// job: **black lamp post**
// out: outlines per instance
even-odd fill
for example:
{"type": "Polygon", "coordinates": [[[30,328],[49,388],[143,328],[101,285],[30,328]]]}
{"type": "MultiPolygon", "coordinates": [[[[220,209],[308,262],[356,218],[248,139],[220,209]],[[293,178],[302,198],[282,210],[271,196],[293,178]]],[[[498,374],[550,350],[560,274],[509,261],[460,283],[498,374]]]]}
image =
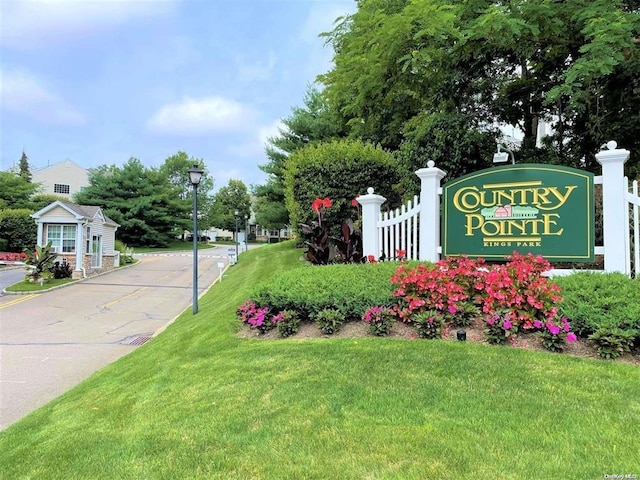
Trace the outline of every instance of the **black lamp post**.
{"type": "Polygon", "coordinates": [[[188,170],[189,179],[193,187],[193,266],[193,298],[192,302],[193,306],[193,314],[198,313],[198,256],[197,254],[198,250],[197,246],[198,236],[197,211],[197,190],[203,174],[203,171],[197,164],[188,170]]]}
{"type": "Polygon", "coordinates": [[[248,226],[248,214],[246,214],[244,215],[245,223],[245,251],[248,251],[248,233],[249,235],[248,226]]]}
{"type": "Polygon", "coordinates": [[[238,255],[238,219],[239,213],[238,209],[235,209],[234,213],[235,221],[235,240],[236,258],[236,262],[239,260],[238,255]]]}

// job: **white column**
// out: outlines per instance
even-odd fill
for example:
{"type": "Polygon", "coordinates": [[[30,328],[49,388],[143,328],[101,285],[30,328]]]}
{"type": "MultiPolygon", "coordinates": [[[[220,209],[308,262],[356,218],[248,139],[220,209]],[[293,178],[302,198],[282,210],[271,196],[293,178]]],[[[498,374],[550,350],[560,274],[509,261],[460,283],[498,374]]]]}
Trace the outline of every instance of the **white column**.
{"type": "Polygon", "coordinates": [[[83,267],[84,251],[83,239],[84,231],[84,224],[80,222],[77,222],[76,227],[76,262],[75,271],[81,271],[83,267]]]}
{"type": "Polygon", "coordinates": [[[446,176],[446,172],[436,167],[433,161],[427,162],[428,168],[419,169],[415,173],[421,180],[420,207],[419,232],[419,259],[422,260],[435,262],[440,259],[439,251],[440,243],[440,181],[446,176]]]}
{"type": "Polygon", "coordinates": [[[37,241],[36,245],[40,246],[44,245],[43,240],[43,224],[41,221],[37,221],[37,241]]]}
{"type": "Polygon", "coordinates": [[[369,255],[373,255],[376,259],[380,256],[379,239],[377,229],[377,224],[380,219],[380,207],[387,199],[380,195],[374,194],[374,189],[370,187],[367,190],[367,195],[361,195],[356,199],[362,207],[362,226],[363,254],[365,258],[369,255]]]}
{"type": "Polygon", "coordinates": [[[623,149],[618,149],[616,141],[611,141],[606,144],[608,150],[603,150],[595,155],[598,162],[602,165],[603,213],[604,271],[630,273],[630,266],[627,260],[629,253],[629,231],[626,227],[629,213],[625,197],[626,185],[624,179],[624,164],[630,156],[629,150],[623,149]]]}

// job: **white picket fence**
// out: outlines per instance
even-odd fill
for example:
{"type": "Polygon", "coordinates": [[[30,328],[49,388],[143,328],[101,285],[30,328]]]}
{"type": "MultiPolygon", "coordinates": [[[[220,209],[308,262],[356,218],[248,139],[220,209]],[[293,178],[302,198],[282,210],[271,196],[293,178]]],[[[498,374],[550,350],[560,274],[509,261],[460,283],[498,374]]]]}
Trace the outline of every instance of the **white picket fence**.
{"type": "MultiPolygon", "coordinates": [[[[416,173],[421,179],[421,197],[416,196],[398,209],[382,213],[380,208],[386,199],[374,193],[373,187],[368,189],[368,194],[359,197],[358,201],[362,206],[363,254],[377,258],[393,259],[398,257],[398,250],[404,251],[406,258],[431,261],[439,261],[441,252],[440,235],[440,198],[442,191],[440,183],[446,174],[429,161],[428,168],[419,169],[416,173]]],[[[595,155],[602,167],[602,175],[594,177],[594,183],[603,185],[603,212],[604,244],[595,247],[595,254],[605,256],[604,270],[610,272],[617,271],[640,278],[640,199],[637,180],[632,182],[623,175],[623,167],[630,154],[629,150],[617,149],[614,141],[608,143],[609,149],[595,155]],[[631,231],[633,240],[630,245],[631,231]]]]}

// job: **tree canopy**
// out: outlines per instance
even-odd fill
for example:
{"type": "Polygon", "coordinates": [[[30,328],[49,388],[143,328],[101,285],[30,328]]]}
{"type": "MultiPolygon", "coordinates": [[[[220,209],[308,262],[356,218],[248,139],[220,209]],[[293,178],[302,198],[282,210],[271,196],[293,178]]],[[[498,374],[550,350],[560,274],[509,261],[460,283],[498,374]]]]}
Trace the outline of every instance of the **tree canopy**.
{"type": "Polygon", "coordinates": [[[235,211],[239,212],[237,213],[238,229],[243,229],[245,215],[249,217],[251,213],[251,202],[247,187],[241,180],[230,179],[227,185],[220,188],[213,198],[212,206],[209,212],[209,224],[213,226],[231,231],[235,231],[236,221],[235,211]]]}
{"type": "MultiPolygon", "coordinates": [[[[459,154],[486,155],[484,134],[495,136],[495,125],[502,124],[518,126],[524,134],[520,156],[595,169],[594,154],[600,145],[611,139],[634,151],[640,151],[640,75],[638,2],[629,0],[577,0],[570,2],[551,2],[547,0],[469,0],[464,2],[439,0],[361,0],[355,13],[343,18],[326,37],[334,52],[334,68],[319,77],[329,107],[350,136],[371,141],[397,152],[407,142],[409,151],[433,151],[440,129],[433,131],[433,125],[446,125],[451,139],[458,138],[467,145],[459,154]],[[542,119],[552,122],[555,132],[541,152],[536,149],[537,124],[542,119]]],[[[454,168],[471,160],[480,166],[480,158],[461,157],[453,161],[454,168]]],[[[629,165],[631,171],[638,172],[638,159],[629,165]]],[[[448,156],[456,155],[455,143],[451,143],[448,156]]]]}
{"type": "Polygon", "coordinates": [[[130,246],[165,246],[189,227],[191,202],[180,197],[181,191],[179,187],[170,183],[167,177],[157,169],[147,168],[137,159],[131,158],[121,167],[113,166],[100,166],[89,173],[89,186],[74,196],[76,203],[101,206],[106,215],[121,225],[117,231],[117,238],[130,246]]]}

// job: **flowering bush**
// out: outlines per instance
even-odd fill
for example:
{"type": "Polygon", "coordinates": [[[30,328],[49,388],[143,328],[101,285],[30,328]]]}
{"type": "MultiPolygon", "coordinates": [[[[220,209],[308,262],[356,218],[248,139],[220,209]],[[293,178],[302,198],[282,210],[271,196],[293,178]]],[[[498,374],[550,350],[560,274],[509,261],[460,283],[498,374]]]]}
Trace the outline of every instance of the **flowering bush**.
{"type": "Polygon", "coordinates": [[[16,262],[20,262],[26,260],[27,256],[25,253],[4,252],[0,252],[0,261],[16,262]]]}
{"type": "Polygon", "coordinates": [[[434,339],[442,336],[444,324],[444,318],[442,314],[436,310],[428,310],[419,313],[414,316],[414,321],[418,334],[421,338],[434,339]]]}
{"type": "Polygon", "coordinates": [[[539,330],[538,335],[542,338],[543,344],[548,350],[556,352],[562,352],[565,344],[575,342],[577,339],[576,335],[571,331],[571,327],[566,317],[561,317],[559,324],[555,319],[550,319],[543,323],[539,320],[535,320],[533,324],[534,328],[539,330]]]}
{"type": "Polygon", "coordinates": [[[274,316],[269,316],[269,307],[259,307],[256,303],[251,300],[248,300],[237,308],[237,313],[242,323],[247,323],[253,328],[257,329],[260,333],[264,333],[275,327],[277,322],[274,316]]]}
{"type": "Polygon", "coordinates": [[[276,324],[278,332],[282,337],[288,337],[296,334],[299,330],[300,320],[298,316],[295,311],[285,310],[273,316],[272,322],[276,324]]]}
{"type": "Polygon", "coordinates": [[[364,322],[368,323],[371,333],[378,336],[383,336],[388,335],[395,321],[396,316],[394,310],[388,307],[378,306],[370,308],[366,311],[362,318],[364,322]]]}
{"type": "Polygon", "coordinates": [[[558,351],[567,339],[571,341],[574,337],[566,320],[557,325],[556,319],[558,315],[557,304],[562,300],[558,287],[541,275],[550,268],[550,264],[542,256],[524,255],[514,252],[505,265],[486,266],[482,259],[472,260],[464,256],[444,259],[433,265],[420,265],[413,268],[399,267],[392,278],[397,287],[393,294],[399,299],[398,316],[403,321],[410,321],[412,316],[428,311],[438,312],[445,320],[460,326],[468,325],[473,317],[481,312],[485,320],[485,333],[490,343],[503,343],[520,330],[539,330],[547,348],[558,351]]]}

